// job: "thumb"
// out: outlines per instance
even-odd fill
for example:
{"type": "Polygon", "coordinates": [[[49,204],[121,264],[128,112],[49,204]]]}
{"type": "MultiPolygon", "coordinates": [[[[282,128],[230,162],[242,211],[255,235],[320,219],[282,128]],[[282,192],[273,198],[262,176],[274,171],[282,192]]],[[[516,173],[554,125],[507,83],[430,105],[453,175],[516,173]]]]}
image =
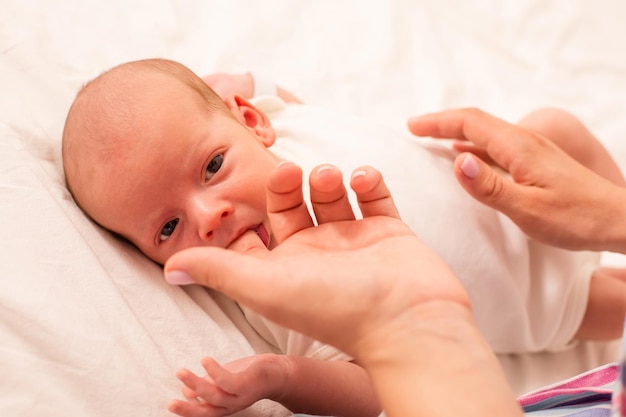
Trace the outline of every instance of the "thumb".
{"type": "Polygon", "coordinates": [[[271,288],[272,278],[271,263],[250,254],[242,254],[232,250],[213,247],[194,247],[177,253],[168,260],[164,267],[164,278],[169,283],[175,285],[199,284],[216,290],[237,301],[247,304],[253,299],[257,301],[267,292],[262,289],[271,288]]]}
{"type": "Polygon", "coordinates": [[[505,178],[492,167],[481,160],[474,155],[469,153],[463,153],[457,157],[454,165],[454,169],[457,179],[464,189],[473,197],[482,203],[508,215],[512,214],[518,206],[517,202],[522,198],[519,185],[505,178]]]}

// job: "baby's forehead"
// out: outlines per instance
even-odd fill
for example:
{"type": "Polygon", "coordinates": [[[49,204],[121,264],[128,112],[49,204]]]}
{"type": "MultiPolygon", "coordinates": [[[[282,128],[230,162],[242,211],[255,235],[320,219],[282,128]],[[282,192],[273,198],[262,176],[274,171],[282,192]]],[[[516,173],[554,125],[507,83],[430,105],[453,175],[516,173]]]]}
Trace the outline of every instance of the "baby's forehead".
{"type": "Polygon", "coordinates": [[[168,83],[172,82],[171,77],[164,77],[156,82],[150,80],[149,75],[159,76],[159,72],[151,71],[144,76],[130,72],[115,71],[111,73],[106,73],[88,83],[77,97],[74,104],[78,119],[77,127],[91,128],[102,133],[112,130],[131,127],[139,117],[149,115],[150,111],[149,107],[159,99],[160,92],[165,91],[168,83]]]}
{"type": "MultiPolygon", "coordinates": [[[[193,108],[199,109],[202,113],[211,112],[200,94],[187,84],[174,76],[155,69],[141,69],[137,71],[128,71],[127,67],[101,75],[88,84],[77,99],[77,103],[81,108],[78,125],[84,135],[90,153],[94,153],[105,158],[130,158],[136,150],[140,156],[142,150],[136,146],[138,142],[148,147],[153,137],[161,137],[160,128],[167,125],[175,125],[182,116],[181,112],[187,115],[196,113],[193,108]]],[[[174,136],[164,136],[173,140],[174,136]]]]}

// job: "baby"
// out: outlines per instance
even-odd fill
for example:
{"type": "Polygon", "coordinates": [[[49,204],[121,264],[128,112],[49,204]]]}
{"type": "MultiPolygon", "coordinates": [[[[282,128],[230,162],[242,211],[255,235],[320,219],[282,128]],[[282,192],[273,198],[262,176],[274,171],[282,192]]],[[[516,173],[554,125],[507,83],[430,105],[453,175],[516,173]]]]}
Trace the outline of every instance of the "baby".
{"type": "MultiPolygon", "coordinates": [[[[265,207],[265,181],[268,171],[282,160],[293,160],[307,171],[323,162],[331,162],[346,172],[362,164],[374,165],[383,173],[404,221],[452,267],[470,294],[477,324],[496,352],[507,353],[567,348],[575,339],[611,339],[621,335],[626,301],[626,272],[598,267],[598,253],[572,252],[546,246],[528,238],[505,216],[472,200],[458,185],[451,171],[455,152],[438,144],[420,141],[380,125],[303,105],[288,105],[278,97],[261,97],[253,104],[243,97],[224,90],[220,98],[203,80],[181,64],[165,60],[143,60],[120,65],[91,81],[79,92],[69,112],[63,135],[63,158],[67,184],[78,205],[98,224],[134,243],[146,255],[161,264],[174,253],[192,246],[213,245],[227,247],[252,229],[269,249],[275,246],[265,207]]],[[[274,398],[295,412],[330,415],[376,415],[380,410],[365,372],[345,355],[249,314],[249,319],[265,337],[275,342],[280,355],[264,355],[243,359],[221,367],[209,358],[202,361],[209,376],[201,378],[184,369],[179,374],[188,402],[174,401],[170,410],[181,415],[226,415],[244,408],[262,398],[274,398]]],[[[551,138],[582,163],[615,182],[624,185],[621,173],[602,146],[578,120],[563,111],[542,110],[525,117],[519,124],[551,138]]]]}

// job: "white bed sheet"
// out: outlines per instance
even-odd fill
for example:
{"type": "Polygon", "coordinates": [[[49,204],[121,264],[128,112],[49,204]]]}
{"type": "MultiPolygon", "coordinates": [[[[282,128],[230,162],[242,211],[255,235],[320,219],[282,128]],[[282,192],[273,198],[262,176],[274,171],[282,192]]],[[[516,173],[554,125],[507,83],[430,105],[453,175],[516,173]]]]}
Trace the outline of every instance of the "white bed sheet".
{"type": "MultiPolygon", "coordinates": [[[[178,395],[179,385],[173,375],[182,365],[198,370],[198,359],[206,354],[224,360],[273,349],[244,324],[236,307],[230,301],[197,288],[180,289],[163,284],[159,268],[91,223],[76,209],[63,186],[60,162],[60,139],[66,111],[81,84],[109,67],[128,60],[158,56],[179,60],[197,72],[258,70],[266,73],[308,102],[402,126],[407,116],[456,106],[478,106],[512,121],[539,106],[554,105],[572,110],[596,132],[622,167],[626,167],[626,54],[622,53],[626,30],[626,3],[616,0],[581,1],[557,0],[438,0],[338,1],[152,0],[124,1],[64,0],[0,0],[0,223],[5,235],[0,244],[0,414],[13,416],[110,415],[167,415],[166,401],[178,395]]],[[[618,343],[583,344],[567,352],[501,357],[507,375],[518,394],[616,359],[618,343]]],[[[249,414],[282,414],[264,403],[249,414]]],[[[607,254],[607,262],[625,266],[623,256],[607,254]]]]}

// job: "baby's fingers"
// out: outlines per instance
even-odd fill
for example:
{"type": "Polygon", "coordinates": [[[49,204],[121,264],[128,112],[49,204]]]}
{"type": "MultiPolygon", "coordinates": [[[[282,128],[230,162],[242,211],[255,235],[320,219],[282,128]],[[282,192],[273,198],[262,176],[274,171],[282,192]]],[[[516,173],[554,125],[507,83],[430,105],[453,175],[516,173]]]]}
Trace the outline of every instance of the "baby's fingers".
{"type": "Polygon", "coordinates": [[[399,213],[396,207],[390,192],[386,185],[380,172],[371,167],[365,166],[354,171],[352,175],[350,184],[357,196],[358,203],[363,217],[380,216],[386,216],[400,219],[399,213]]]}
{"type": "Polygon", "coordinates": [[[172,400],[168,406],[169,411],[182,417],[214,417],[226,415],[220,408],[214,407],[209,404],[203,403],[195,403],[179,400],[172,400]]]}
{"type": "Polygon", "coordinates": [[[225,408],[222,406],[224,402],[223,397],[231,395],[221,390],[218,386],[214,384],[212,378],[208,376],[204,378],[199,377],[188,370],[184,369],[177,372],[176,376],[184,385],[182,392],[185,397],[189,401],[186,403],[198,406],[194,407],[187,406],[183,407],[183,411],[193,413],[192,415],[205,416],[223,415],[225,408]]]}
{"type": "Polygon", "coordinates": [[[204,357],[201,362],[209,378],[213,380],[216,388],[217,388],[222,392],[226,394],[231,394],[232,388],[228,385],[232,378],[232,374],[211,357],[204,357]]]}
{"type": "Polygon", "coordinates": [[[192,372],[186,369],[181,369],[176,373],[176,377],[184,384],[183,393],[187,399],[191,399],[192,396],[198,396],[192,394],[196,392],[198,387],[205,383],[204,379],[199,377],[192,372]]]}
{"type": "Polygon", "coordinates": [[[344,185],[341,171],[337,168],[331,165],[321,165],[312,171],[309,179],[311,204],[318,224],[336,221],[349,220],[356,219],[349,201],[346,189],[344,185]]]}

